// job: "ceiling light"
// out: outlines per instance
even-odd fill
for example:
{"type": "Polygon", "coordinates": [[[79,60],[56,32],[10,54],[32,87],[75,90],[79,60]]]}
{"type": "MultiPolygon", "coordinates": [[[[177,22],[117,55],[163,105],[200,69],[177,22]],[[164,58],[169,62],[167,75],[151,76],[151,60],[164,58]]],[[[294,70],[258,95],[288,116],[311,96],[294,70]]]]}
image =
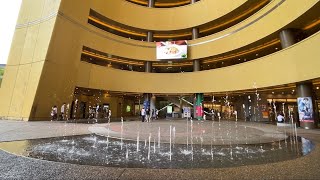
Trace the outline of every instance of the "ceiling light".
{"type": "Polygon", "coordinates": [[[317,90],[319,90],[319,87],[316,87],[317,90]]]}
{"type": "Polygon", "coordinates": [[[274,92],[271,93],[274,94],[274,92]]]}

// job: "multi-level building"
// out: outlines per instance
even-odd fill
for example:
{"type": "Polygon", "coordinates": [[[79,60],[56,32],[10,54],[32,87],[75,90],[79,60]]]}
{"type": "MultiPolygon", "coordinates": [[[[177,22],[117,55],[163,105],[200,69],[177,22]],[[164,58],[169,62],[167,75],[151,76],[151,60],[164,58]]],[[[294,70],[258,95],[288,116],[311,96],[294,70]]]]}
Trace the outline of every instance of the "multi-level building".
{"type": "Polygon", "coordinates": [[[226,0],[222,1],[212,0],[106,0],[88,0],[79,2],[68,0],[23,0],[8,61],[0,90],[0,116],[8,119],[39,120],[49,119],[52,105],[60,106],[64,102],[70,105],[70,117],[87,118],[89,106],[104,105],[111,109],[113,117],[132,116],[138,113],[143,102],[152,101],[151,109],[164,107],[159,101],[171,102],[181,109],[184,103],[182,96],[187,101],[197,101],[209,109],[219,107],[222,112],[224,106],[230,106],[223,101],[230,100],[233,109],[243,118],[247,114],[256,114],[261,111],[261,118],[268,118],[269,109],[276,113],[281,110],[288,115],[293,111],[298,114],[297,102],[302,98],[311,98],[314,115],[310,121],[301,121],[303,127],[312,127],[316,119],[320,81],[319,59],[320,29],[320,2],[316,0],[251,0],[226,0]],[[156,56],[156,41],[187,40],[188,52],[182,59],[158,60],[156,56]],[[212,96],[217,97],[217,102],[211,101],[212,96]]]}

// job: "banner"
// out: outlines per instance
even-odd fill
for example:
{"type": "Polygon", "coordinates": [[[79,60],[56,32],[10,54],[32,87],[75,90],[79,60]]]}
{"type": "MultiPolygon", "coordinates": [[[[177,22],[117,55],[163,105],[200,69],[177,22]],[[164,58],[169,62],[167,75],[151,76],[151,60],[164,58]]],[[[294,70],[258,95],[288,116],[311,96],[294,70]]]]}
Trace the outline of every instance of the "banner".
{"type": "Polygon", "coordinates": [[[172,41],[160,42],[156,42],[156,58],[160,60],[163,59],[186,59],[187,57],[187,41],[185,40],[180,40],[178,41],[172,41]]]}
{"type": "Polygon", "coordinates": [[[168,114],[172,114],[173,110],[173,107],[171,106],[167,106],[167,112],[168,114]]]}
{"type": "Polygon", "coordinates": [[[311,97],[298,97],[297,100],[298,105],[299,121],[302,122],[314,122],[313,112],[312,99],[311,97]]]}
{"type": "Polygon", "coordinates": [[[183,116],[186,117],[190,118],[191,116],[191,108],[189,107],[183,107],[183,116]]]}

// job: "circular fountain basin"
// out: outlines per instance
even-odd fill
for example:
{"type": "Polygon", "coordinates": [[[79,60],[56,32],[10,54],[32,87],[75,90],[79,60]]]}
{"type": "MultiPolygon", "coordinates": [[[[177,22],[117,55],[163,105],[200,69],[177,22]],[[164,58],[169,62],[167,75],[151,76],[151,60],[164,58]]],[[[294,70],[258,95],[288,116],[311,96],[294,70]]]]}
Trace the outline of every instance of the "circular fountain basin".
{"type": "Polygon", "coordinates": [[[147,139],[143,141],[136,141],[112,138],[91,134],[92,135],[71,136],[10,142],[0,143],[0,148],[7,151],[11,151],[9,147],[17,147],[17,142],[19,148],[14,148],[14,153],[29,157],[51,161],[62,162],[85,165],[93,165],[113,167],[132,168],[173,168],[177,169],[200,168],[215,168],[230,167],[271,163],[293,159],[306,155],[311,152],[314,147],[313,143],[307,139],[300,137],[289,137],[284,140],[276,141],[269,143],[264,143],[239,145],[235,144],[215,145],[208,144],[202,145],[194,143],[195,139],[190,139],[188,144],[159,143],[156,139],[151,140],[147,139]]]}

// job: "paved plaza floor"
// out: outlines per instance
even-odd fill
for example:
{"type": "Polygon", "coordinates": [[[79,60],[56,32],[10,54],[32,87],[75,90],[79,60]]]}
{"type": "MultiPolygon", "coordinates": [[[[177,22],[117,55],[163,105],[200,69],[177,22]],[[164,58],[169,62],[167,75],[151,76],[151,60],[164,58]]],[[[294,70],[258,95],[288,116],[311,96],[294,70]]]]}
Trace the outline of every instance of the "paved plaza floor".
{"type": "MultiPolygon", "coordinates": [[[[193,144],[211,144],[215,145],[246,144],[267,143],[281,140],[292,134],[295,129],[288,127],[279,127],[275,125],[258,122],[228,121],[207,121],[203,122],[197,121],[175,120],[159,120],[148,123],[136,121],[94,124],[55,122],[29,122],[0,120],[0,142],[4,142],[31,139],[66,136],[81,135],[94,133],[100,135],[129,140],[136,140],[138,135],[140,141],[144,141],[151,136],[153,140],[161,136],[161,143],[168,143],[170,140],[170,130],[172,140],[174,135],[174,143],[181,144],[190,143],[191,134],[194,139],[193,144]]],[[[17,155],[10,153],[6,149],[0,150],[0,179],[320,179],[319,161],[320,155],[319,145],[320,141],[320,133],[319,129],[308,130],[297,128],[297,135],[310,139],[315,144],[315,148],[310,154],[296,159],[273,163],[258,165],[252,165],[229,168],[182,169],[154,169],[132,168],[121,168],[81,165],[56,162],[30,158],[17,155]]]]}

